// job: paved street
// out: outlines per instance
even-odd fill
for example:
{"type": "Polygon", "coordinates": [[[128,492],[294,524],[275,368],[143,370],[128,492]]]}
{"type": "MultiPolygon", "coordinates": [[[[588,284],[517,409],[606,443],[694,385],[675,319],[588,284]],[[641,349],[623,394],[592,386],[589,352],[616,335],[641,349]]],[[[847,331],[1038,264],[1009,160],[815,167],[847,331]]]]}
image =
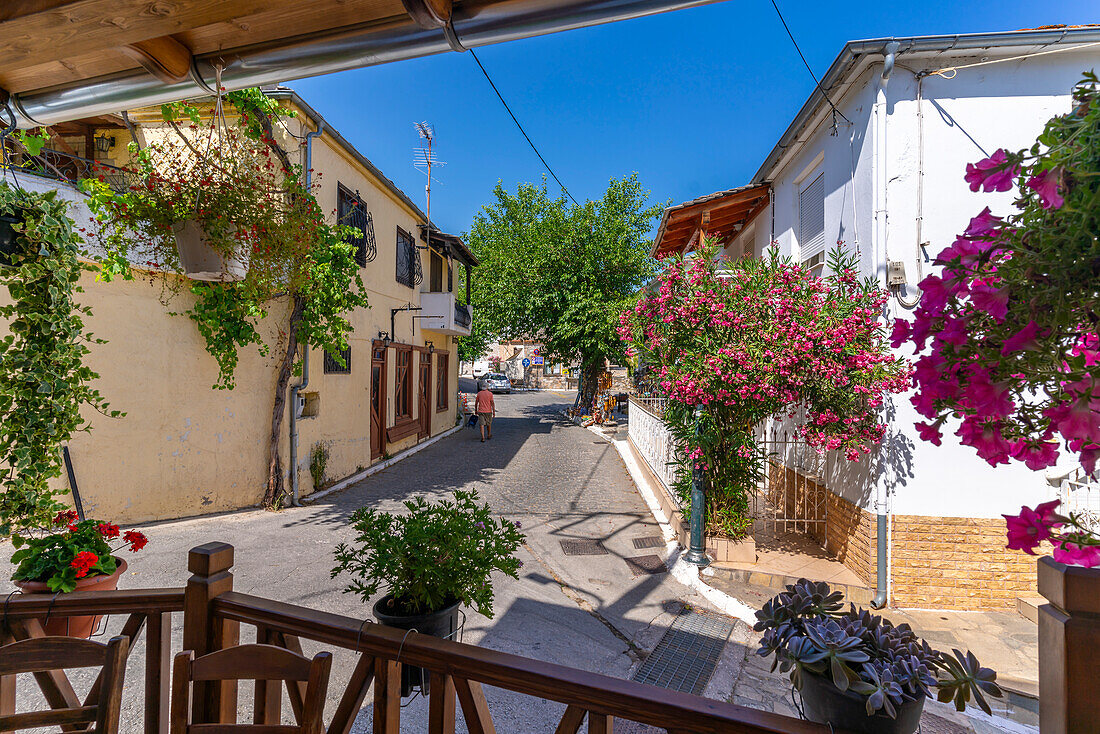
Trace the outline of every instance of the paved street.
{"type": "MultiPolygon", "coordinates": [[[[497,396],[498,411],[492,440],[481,444],[478,431],[465,429],[352,486],[309,505],[275,513],[255,510],[146,526],[151,541],[146,551],[128,558],[131,567],[119,586],[131,588],[182,585],[186,579],[186,553],[192,546],[211,541],[227,541],[236,547],[235,589],[241,591],[355,617],[370,618],[369,605],[340,592],[340,584],[330,578],[333,547],[351,536],[345,521],[357,507],[368,505],[385,510],[400,510],[402,501],[417,494],[438,499],[457,489],[475,489],[499,514],[521,523],[528,540],[520,554],[524,564],[519,581],[496,578],[496,616],[491,620],[469,611],[462,638],[465,642],[620,677],[630,677],[686,605],[707,610],[707,602],[667,574],[633,574],[625,559],[651,554],[665,555],[663,547],[638,550],[633,539],[661,535],[612,444],[560,417],[561,410],[572,403],[572,394],[545,392],[497,396]],[[599,539],[608,551],[606,555],[565,556],[561,540],[599,539]]],[[[796,716],[787,681],[768,671],[769,663],[755,655],[755,634],[738,621],[704,695],[796,716]]],[[[563,706],[487,687],[491,711],[500,731],[531,732],[553,730],[563,706]]],[[[124,714],[128,732],[141,729],[141,665],[129,666],[124,714]]],[[[336,650],[329,699],[330,714],[355,661],[351,654],[336,650]]],[[[426,730],[426,700],[413,699],[401,713],[409,731],[426,730]]],[[[32,706],[38,692],[29,685],[20,687],[20,708],[32,706]]],[[[361,712],[355,731],[369,731],[370,707],[361,712]]],[[[242,712],[251,710],[251,694],[241,696],[242,712]]],[[[112,618],[107,629],[115,633],[125,620],[112,618]]],[[[176,614],[175,645],[180,645],[180,618],[176,614]]],[[[134,659],[141,660],[143,642],[139,642],[134,659]]],[[[306,643],[307,655],[322,648],[306,643]]],[[[928,705],[947,717],[944,707],[928,705]]]]}

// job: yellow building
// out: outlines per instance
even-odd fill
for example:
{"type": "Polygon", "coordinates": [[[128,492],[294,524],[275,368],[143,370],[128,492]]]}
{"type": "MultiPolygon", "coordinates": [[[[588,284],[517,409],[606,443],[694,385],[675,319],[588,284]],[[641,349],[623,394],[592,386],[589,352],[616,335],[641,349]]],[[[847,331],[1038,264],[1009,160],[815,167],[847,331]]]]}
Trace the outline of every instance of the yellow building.
{"type": "MultiPolygon", "coordinates": [[[[294,378],[280,440],[284,466],[289,466],[291,431],[297,431],[297,451],[286,485],[292,487],[295,472],[302,498],[316,491],[310,470],[310,455],[320,446],[328,453],[323,487],[455,427],[459,420],[457,337],[470,334],[471,310],[455,296],[477,262],[458,238],[433,230],[429,240],[426,217],[420,208],[293,91],[280,88],[267,93],[297,114],[278,132],[285,150],[315,172],[319,205],[334,218],[361,211],[354,224],[363,227],[358,256],[370,307],[354,313],[345,366],[317,349],[302,355],[307,371],[294,378]]],[[[258,504],[265,491],[280,335],[285,313],[270,317],[262,330],[272,348],[269,356],[242,349],[234,390],[213,390],[218,369],[192,322],[183,314],[190,294],[184,289],[166,308],[164,279],[179,276],[142,270],[134,281],[99,282],[89,273],[80,300],[94,309],[87,328],[108,343],[93,346],[87,362],[101,376],[95,385],[125,417],[115,420],[90,412],[91,431],[74,438],[68,447],[83,504],[88,516],[130,523],[231,510],[258,504]]],[[[120,118],[104,117],[59,126],[44,159],[50,178],[19,172],[18,183],[31,190],[57,189],[72,202],[70,213],[81,227],[90,216],[81,194],[60,178],[76,179],[87,173],[88,158],[107,164],[123,164],[131,135],[120,118]]],[[[140,141],[163,133],[159,109],[130,111],[129,118],[140,141]]]]}

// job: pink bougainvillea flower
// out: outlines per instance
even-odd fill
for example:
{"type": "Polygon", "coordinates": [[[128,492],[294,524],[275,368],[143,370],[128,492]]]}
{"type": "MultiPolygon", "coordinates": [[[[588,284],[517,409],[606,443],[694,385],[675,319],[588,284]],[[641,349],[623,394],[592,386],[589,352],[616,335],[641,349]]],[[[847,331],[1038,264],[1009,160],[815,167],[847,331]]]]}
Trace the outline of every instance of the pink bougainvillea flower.
{"type": "Polygon", "coordinates": [[[1060,209],[1064,204],[1064,198],[1057,192],[1062,180],[1061,169],[1045,170],[1027,180],[1027,185],[1039,194],[1041,206],[1045,209],[1060,209]]]}
{"type": "Polygon", "coordinates": [[[920,438],[931,443],[936,446],[941,446],[942,434],[939,428],[940,424],[938,422],[930,425],[924,422],[918,422],[914,425],[918,430],[920,438]]]}
{"type": "Polygon", "coordinates": [[[998,322],[1003,322],[1007,314],[1008,290],[1000,289],[988,284],[981,284],[974,287],[971,292],[971,301],[975,307],[987,313],[998,322]]]}
{"type": "Polygon", "coordinates": [[[1080,545],[1068,541],[1056,542],[1053,552],[1053,557],[1056,562],[1090,568],[1100,565],[1100,547],[1089,545],[1080,545]]]}
{"type": "Polygon", "coordinates": [[[1004,149],[998,149],[993,155],[975,164],[967,164],[965,179],[970,185],[970,190],[976,192],[981,189],[986,192],[997,191],[1007,191],[1012,187],[1014,178],[1017,172],[1018,167],[1008,165],[1007,154],[1004,149]]]}
{"type": "Polygon", "coordinates": [[[1011,550],[1020,550],[1035,556],[1034,550],[1045,540],[1050,539],[1053,529],[1062,526],[1053,511],[1060,501],[1055,500],[1050,502],[1040,504],[1033,509],[1025,507],[1021,507],[1021,512],[1018,516],[1002,515],[1006,521],[1008,542],[1006,547],[1011,550]]]}
{"type": "Polygon", "coordinates": [[[1013,352],[1034,350],[1037,346],[1036,341],[1038,334],[1038,326],[1034,320],[1030,320],[1028,324],[1014,335],[1005,340],[1001,352],[1004,356],[1013,352]]]}
{"type": "Polygon", "coordinates": [[[992,215],[989,207],[985,207],[978,215],[972,218],[967,228],[963,233],[966,238],[973,239],[986,236],[995,231],[998,224],[1004,220],[1000,217],[992,215]]]}

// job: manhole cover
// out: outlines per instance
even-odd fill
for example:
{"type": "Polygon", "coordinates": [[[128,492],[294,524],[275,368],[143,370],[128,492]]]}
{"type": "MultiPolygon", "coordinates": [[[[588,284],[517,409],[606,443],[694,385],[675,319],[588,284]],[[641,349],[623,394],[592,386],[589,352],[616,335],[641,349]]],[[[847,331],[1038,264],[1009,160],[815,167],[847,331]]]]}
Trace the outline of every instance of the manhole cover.
{"type": "Polygon", "coordinates": [[[633,575],[636,576],[650,574],[658,574],[667,573],[667,569],[662,559],[658,556],[654,554],[623,559],[630,568],[633,575]]]}
{"type": "Polygon", "coordinates": [[[734,626],[727,618],[686,610],[678,615],[655,648],[632,678],[636,681],[698,695],[703,692],[716,667],[721,653],[734,626]]]}
{"type": "Polygon", "coordinates": [[[562,539],[560,542],[563,552],[567,555],[603,555],[608,554],[607,549],[603,547],[601,541],[594,539],[562,539]]]}
{"type": "Polygon", "coordinates": [[[636,549],[657,548],[665,546],[665,541],[660,536],[653,536],[651,537],[637,537],[632,539],[633,544],[636,549]]]}

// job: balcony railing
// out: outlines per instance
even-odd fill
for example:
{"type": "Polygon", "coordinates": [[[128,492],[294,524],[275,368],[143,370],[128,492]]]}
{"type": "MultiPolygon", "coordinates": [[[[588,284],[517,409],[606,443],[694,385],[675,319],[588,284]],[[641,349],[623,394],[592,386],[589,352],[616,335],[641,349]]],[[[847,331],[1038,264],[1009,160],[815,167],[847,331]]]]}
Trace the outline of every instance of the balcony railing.
{"type": "MultiPolygon", "coordinates": [[[[431,636],[407,632],[355,618],[315,610],[233,591],[233,547],[224,543],[208,543],[191,550],[187,566],[193,573],[185,588],[11,596],[6,600],[0,632],[20,640],[44,635],[38,618],[98,614],[129,615],[121,633],[133,640],[145,629],[144,732],[152,734],[169,730],[169,663],[172,657],[171,614],[183,612],[182,647],[200,656],[240,644],[242,623],[255,628],[255,640],[301,653],[301,640],[310,640],[354,656],[354,667],[325,730],[327,734],[347,734],[373,685],[374,730],[394,734],[400,731],[401,702],[399,686],[402,665],[416,665],[430,672],[429,730],[453,734],[455,711],[461,711],[469,732],[495,732],[483,684],[565,705],[560,723],[544,722],[559,734],[576,734],[587,716],[589,732],[612,733],[615,717],[677,732],[738,732],[742,734],[828,734],[830,728],[793,718],[431,636]]],[[[191,713],[192,724],[229,723],[237,721],[237,683],[196,681],[191,713]]],[[[35,676],[49,706],[60,708],[81,705],[64,671],[52,671],[35,676]]],[[[0,677],[0,714],[13,714],[15,677],[0,677]]],[[[254,723],[279,728],[270,706],[257,706],[254,723]]],[[[280,695],[277,681],[256,683],[256,698],[280,695]]],[[[302,708],[301,688],[289,685],[286,692],[296,717],[302,708]]],[[[545,728],[536,723],[523,729],[545,728]]]]}
{"type": "Polygon", "coordinates": [[[454,311],[454,320],[456,325],[463,328],[469,328],[472,323],[472,317],[469,306],[465,304],[456,301],[454,311]]]}
{"type": "Polygon", "coordinates": [[[131,172],[108,164],[52,149],[44,148],[38,155],[32,156],[25,154],[13,156],[8,169],[17,177],[23,174],[38,176],[74,183],[87,178],[101,178],[114,190],[121,193],[136,181],[136,176],[131,172]]]}

